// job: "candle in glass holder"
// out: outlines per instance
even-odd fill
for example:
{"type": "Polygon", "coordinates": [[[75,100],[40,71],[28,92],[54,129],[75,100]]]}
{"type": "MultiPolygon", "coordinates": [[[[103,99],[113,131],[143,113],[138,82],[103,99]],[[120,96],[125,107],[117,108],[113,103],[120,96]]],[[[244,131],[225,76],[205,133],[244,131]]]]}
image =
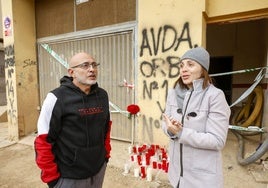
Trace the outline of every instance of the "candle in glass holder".
{"type": "Polygon", "coordinates": [[[129,146],[128,149],[128,153],[131,154],[132,154],[133,150],[133,146],[129,146]]]}
{"type": "Polygon", "coordinates": [[[141,155],[137,155],[137,161],[140,166],[141,164],[141,155]]]}
{"type": "Polygon", "coordinates": [[[162,162],[162,169],[165,171],[167,167],[167,163],[166,159],[163,159],[162,162]]]}
{"type": "Polygon", "coordinates": [[[124,164],[124,173],[127,174],[129,173],[129,166],[126,162],[126,164],[124,164]]]}
{"type": "Polygon", "coordinates": [[[162,164],[160,163],[158,163],[158,169],[162,169],[162,164]]]}
{"type": "Polygon", "coordinates": [[[135,153],[136,154],[137,153],[137,149],[136,146],[133,146],[132,150],[134,154],[135,153]]]}
{"type": "Polygon", "coordinates": [[[141,166],[140,169],[141,167],[141,177],[144,178],[146,177],[145,168],[145,166],[141,166]]]}
{"type": "Polygon", "coordinates": [[[152,164],[153,168],[153,169],[157,169],[157,161],[153,160],[152,164]]]}

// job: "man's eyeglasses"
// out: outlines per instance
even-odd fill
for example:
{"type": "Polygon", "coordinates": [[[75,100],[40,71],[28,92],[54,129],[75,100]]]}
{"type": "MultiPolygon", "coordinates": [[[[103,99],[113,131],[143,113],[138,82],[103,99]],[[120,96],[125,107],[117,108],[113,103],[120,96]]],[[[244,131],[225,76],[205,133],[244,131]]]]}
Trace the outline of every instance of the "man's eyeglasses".
{"type": "Polygon", "coordinates": [[[85,63],[82,63],[78,65],[71,67],[72,68],[80,68],[86,70],[90,68],[90,67],[94,69],[98,69],[97,68],[100,64],[95,62],[91,63],[87,62],[83,62],[85,63]]]}

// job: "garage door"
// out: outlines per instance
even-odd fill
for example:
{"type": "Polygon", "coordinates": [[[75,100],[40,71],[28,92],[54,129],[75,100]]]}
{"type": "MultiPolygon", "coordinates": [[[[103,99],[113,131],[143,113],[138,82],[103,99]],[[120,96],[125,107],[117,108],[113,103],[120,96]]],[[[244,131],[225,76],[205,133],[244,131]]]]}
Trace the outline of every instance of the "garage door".
{"type": "Polygon", "coordinates": [[[59,81],[62,76],[67,74],[67,70],[66,63],[71,56],[80,51],[85,51],[93,55],[99,64],[100,62],[98,83],[100,87],[104,88],[109,94],[111,117],[113,122],[111,135],[113,139],[128,141],[132,141],[134,134],[133,130],[134,124],[134,120],[127,117],[126,112],[127,105],[134,103],[135,99],[135,90],[131,87],[134,83],[135,67],[133,55],[134,47],[133,32],[131,29],[130,31],[126,31],[114,33],[106,33],[102,35],[91,36],[89,37],[84,36],[80,38],[76,37],[72,39],[70,36],[67,41],[64,37],[58,40],[43,40],[38,43],[38,56],[39,74],[40,96],[41,105],[47,93],[59,85],[59,81]]]}

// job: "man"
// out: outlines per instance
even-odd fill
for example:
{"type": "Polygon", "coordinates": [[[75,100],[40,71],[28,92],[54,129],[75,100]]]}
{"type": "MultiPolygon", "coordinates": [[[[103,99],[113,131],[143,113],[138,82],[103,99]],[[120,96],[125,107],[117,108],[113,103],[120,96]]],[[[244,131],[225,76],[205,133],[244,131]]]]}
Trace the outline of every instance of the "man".
{"type": "Polygon", "coordinates": [[[97,85],[98,68],[99,64],[87,53],[81,52],[73,56],[70,61],[68,70],[69,76],[64,76],[60,81],[60,86],[49,93],[44,101],[38,121],[38,134],[35,140],[36,162],[39,167],[42,171],[41,176],[42,181],[48,184],[49,188],[101,188],[103,183],[107,163],[110,157],[110,153],[111,149],[110,140],[111,123],[110,119],[108,93],[97,85]]]}

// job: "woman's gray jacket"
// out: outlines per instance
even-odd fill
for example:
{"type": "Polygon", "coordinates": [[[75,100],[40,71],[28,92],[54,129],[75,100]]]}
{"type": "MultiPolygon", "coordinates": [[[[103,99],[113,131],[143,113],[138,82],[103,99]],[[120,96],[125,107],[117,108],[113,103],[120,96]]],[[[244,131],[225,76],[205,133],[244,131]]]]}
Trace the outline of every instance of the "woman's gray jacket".
{"type": "Polygon", "coordinates": [[[178,85],[175,89],[171,89],[168,94],[165,113],[183,123],[183,130],[177,135],[173,135],[167,132],[167,128],[165,122],[163,121],[162,126],[163,130],[170,138],[169,153],[170,161],[168,175],[170,181],[173,187],[177,187],[179,183],[179,188],[222,188],[224,184],[223,183],[222,160],[221,153],[226,141],[228,130],[230,113],[230,109],[226,101],[223,91],[211,84],[205,89],[202,88],[203,83],[203,79],[199,79],[194,81],[192,90],[182,90],[178,85]]]}

